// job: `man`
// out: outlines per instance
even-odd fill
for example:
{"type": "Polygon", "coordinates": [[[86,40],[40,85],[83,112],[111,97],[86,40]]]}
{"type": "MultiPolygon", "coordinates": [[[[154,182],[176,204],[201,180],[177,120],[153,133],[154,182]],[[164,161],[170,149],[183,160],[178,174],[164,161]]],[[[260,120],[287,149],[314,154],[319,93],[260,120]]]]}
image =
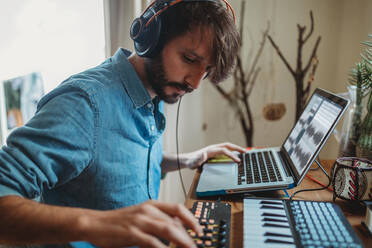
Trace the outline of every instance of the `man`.
{"type": "MultiPolygon", "coordinates": [[[[207,75],[214,84],[226,77],[231,70],[238,47],[238,35],[231,16],[219,1],[180,2],[160,15],[162,26],[160,38],[157,48],[152,54],[141,57],[122,49],[102,64],[94,68],[70,77],[40,101],[36,115],[23,127],[14,130],[7,140],[7,145],[0,150],[0,227],[0,242],[7,244],[69,244],[75,247],[89,247],[93,245],[103,247],[139,246],[144,247],[165,247],[158,238],[168,240],[182,247],[195,247],[183,226],[188,226],[200,234],[200,227],[189,211],[181,205],[157,202],[161,173],[177,169],[177,156],[163,154],[161,136],[165,126],[165,119],[162,113],[162,101],[175,104],[181,96],[198,88],[203,78],[207,75]]],[[[209,146],[195,152],[179,155],[182,168],[195,168],[217,154],[224,154],[239,162],[233,151],[245,152],[243,148],[228,143],[209,146]]]]}

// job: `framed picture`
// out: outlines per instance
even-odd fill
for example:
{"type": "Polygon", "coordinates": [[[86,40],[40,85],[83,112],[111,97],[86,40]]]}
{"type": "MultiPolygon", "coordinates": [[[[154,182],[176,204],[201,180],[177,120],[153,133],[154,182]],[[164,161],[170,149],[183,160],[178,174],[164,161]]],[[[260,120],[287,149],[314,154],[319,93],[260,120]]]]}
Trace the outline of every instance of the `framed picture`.
{"type": "Polygon", "coordinates": [[[1,131],[0,134],[1,138],[0,143],[4,145],[7,137],[12,130],[25,124],[36,112],[38,102],[43,95],[44,94],[43,85],[41,74],[35,72],[0,82],[0,127],[1,131]]]}

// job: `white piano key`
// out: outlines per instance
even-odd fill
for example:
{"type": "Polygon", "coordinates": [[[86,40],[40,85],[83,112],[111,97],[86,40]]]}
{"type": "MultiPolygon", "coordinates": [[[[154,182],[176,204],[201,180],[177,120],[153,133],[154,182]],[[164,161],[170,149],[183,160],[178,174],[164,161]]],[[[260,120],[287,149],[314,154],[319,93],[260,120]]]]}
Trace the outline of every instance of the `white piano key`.
{"type": "Polygon", "coordinates": [[[289,243],[294,243],[294,240],[291,232],[282,201],[280,200],[265,200],[264,204],[262,204],[263,200],[259,199],[244,199],[244,247],[294,247],[296,246],[289,243]],[[285,242],[290,242],[288,243],[275,243],[271,242],[269,243],[265,243],[268,239],[285,242]],[[265,223],[284,226],[288,227],[280,227],[264,226],[265,223]],[[282,215],[280,216],[263,216],[264,213],[282,215]],[[273,233],[274,235],[264,236],[267,232],[273,233]],[[276,236],[275,234],[280,235],[287,235],[291,237],[286,237],[276,236]],[[264,220],[264,218],[269,218],[274,221],[268,220],[264,220]],[[287,221],[285,222],[278,222],[274,220],[287,221]],[[267,208],[262,208],[263,205],[267,208]]]}
{"type": "Polygon", "coordinates": [[[262,225],[259,223],[254,223],[246,222],[248,223],[244,225],[246,226],[244,227],[251,226],[251,228],[246,228],[248,229],[243,232],[246,233],[248,235],[252,234],[253,235],[262,235],[266,232],[281,233],[281,234],[292,235],[290,228],[269,227],[260,226],[262,225]]]}
{"type": "Polygon", "coordinates": [[[286,215],[286,214],[285,210],[269,209],[271,210],[265,209],[261,209],[257,207],[252,206],[248,206],[250,207],[245,208],[245,212],[246,210],[248,214],[259,215],[266,212],[269,213],[284,215],[286,215]]]}
{"type": "Polygon", "coordinates": [[[244,238],[243,242],[244,248],[251,248],[255,247],[266,248],[293,248],[297,246],[290,244],[268,243],[264,243],[260,241],[256,241],[246,240],[244,238]]]}

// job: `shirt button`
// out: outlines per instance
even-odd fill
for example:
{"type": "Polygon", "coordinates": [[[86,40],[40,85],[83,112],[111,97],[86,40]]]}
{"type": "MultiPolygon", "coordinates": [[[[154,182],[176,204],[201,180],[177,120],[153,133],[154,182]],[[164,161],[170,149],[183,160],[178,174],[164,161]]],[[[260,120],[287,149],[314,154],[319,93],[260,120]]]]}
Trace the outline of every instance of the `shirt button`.
{"type": "Polygon", "coordinates": [[[155,126],[153,124],[151,127],[152,132],[153,131],[155,130],[155,126]]]}
{"type": "Polygon", "coordinates": [[[150,104],[149,102],[147,105],[148,108],[151,108],[152,106],[151,102],[150,104]]]}

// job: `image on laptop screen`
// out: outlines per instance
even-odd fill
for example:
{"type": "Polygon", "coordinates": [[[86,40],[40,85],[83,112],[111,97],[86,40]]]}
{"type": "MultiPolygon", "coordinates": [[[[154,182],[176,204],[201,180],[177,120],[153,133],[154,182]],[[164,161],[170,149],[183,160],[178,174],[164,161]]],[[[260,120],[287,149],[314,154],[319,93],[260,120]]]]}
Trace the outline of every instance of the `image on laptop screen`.
{"type": "Polygon", "coordinates": [[[284,148],[293,162],[299,174],[302,174],[307,164],[321,144],[321,142],[325,137],[338,117],[343,108],[342,106],[336,104],[330,100],[323,96],[315,93],[310,100],[299,120],[284,143],[284,148]]]}

